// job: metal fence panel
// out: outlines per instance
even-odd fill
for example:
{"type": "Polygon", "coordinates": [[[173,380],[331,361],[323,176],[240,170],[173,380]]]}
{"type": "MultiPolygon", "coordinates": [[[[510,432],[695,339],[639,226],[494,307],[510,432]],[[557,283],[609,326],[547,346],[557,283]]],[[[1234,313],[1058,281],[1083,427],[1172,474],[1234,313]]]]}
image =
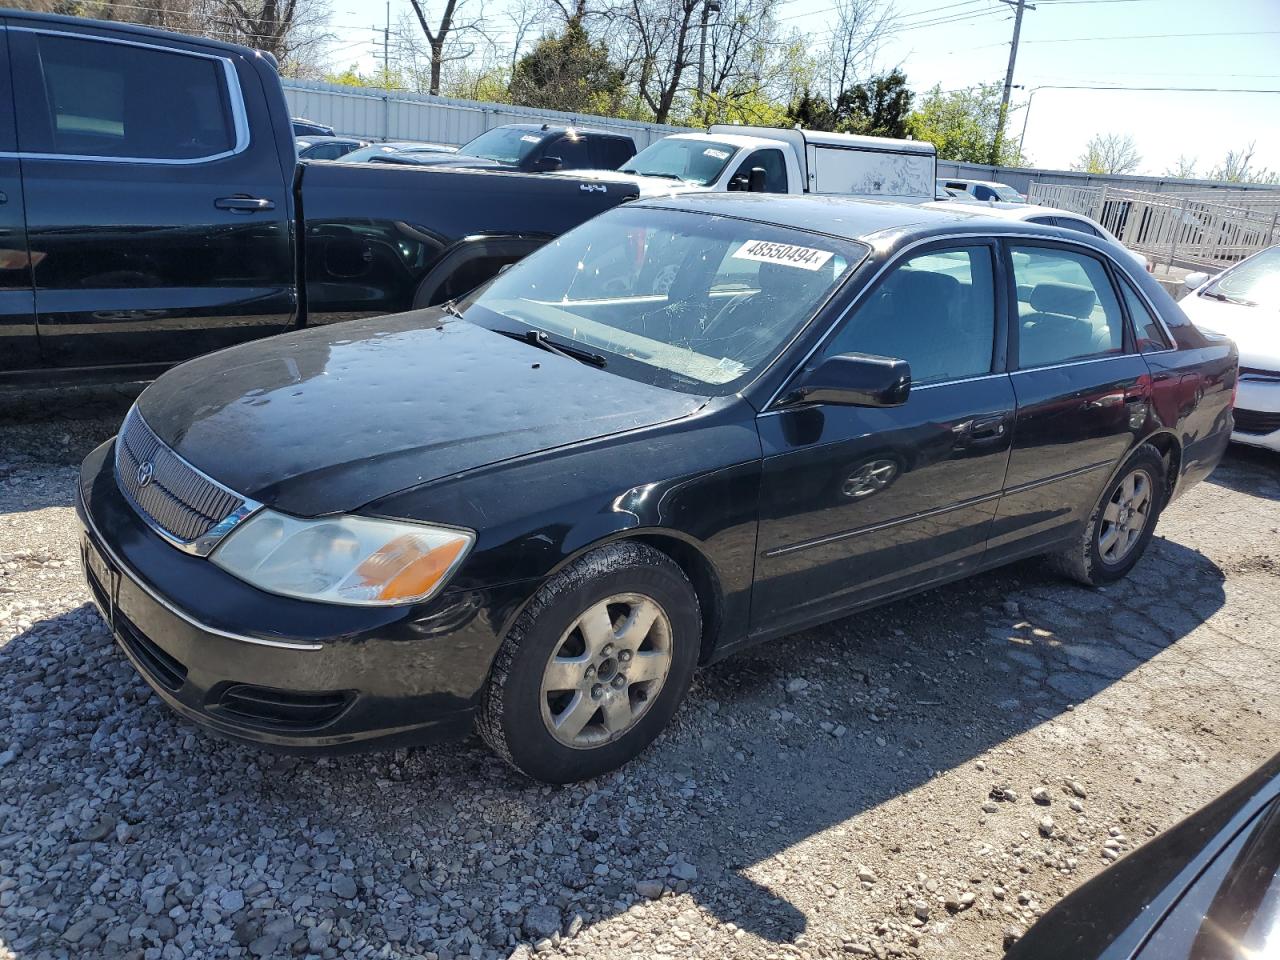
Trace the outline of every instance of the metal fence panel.
{"type": "Polygon", "coordinates": [[[284,79],[284,90],[292,114],[332,126],[340,134],[380,140],[411,140],[456,145],[464,143],[487,130],[506,123],[529,122],[590,126],[632,136],[638,150],[663,137],[688,128],[474,101],[315,82],[284,79]]]}
{"type": "Polygon", "coordinates": [[[1280,240],[1280,192],[1239,191],[1215,193],[1197,190],[1179,194],[1106,187],[1095,188],[1032,183],[1028,199],[1035,204],[1071,210],[1094,217],[1127,247],[1171,266],[1224,268],[1280,240]]]}

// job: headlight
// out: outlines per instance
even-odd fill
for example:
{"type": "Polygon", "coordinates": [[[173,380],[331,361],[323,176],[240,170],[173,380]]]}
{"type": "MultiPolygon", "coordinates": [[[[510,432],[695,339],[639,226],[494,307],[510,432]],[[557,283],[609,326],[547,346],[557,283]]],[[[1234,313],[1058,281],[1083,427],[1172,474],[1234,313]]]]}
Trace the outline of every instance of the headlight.
{"type": "Polygon", "coordinates": [[[424,600],[436,592],[459,566],[475,541],[472,531],[415,523],[344,516],[311,520],[300,519],[264,509],[240,524],[208,558],[227,572],[264,591],[309,600],[352,605],[398,605],[424,600]]]}

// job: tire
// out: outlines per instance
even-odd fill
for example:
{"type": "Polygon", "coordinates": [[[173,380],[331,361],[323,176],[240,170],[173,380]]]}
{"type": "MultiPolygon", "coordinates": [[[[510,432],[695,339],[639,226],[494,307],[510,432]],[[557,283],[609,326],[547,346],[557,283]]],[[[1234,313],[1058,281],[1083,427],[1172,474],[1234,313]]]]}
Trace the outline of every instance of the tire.
{"type": "Polygon", "coordinates": [[[617,542],[589,552],[543,585],[516,621],[500,646],[482,694],[476,727],[493,752],[530,778],[549,783],[566,783],[595,777],[621,766],[642,752],[667,725],[688,689],[698,658],[701,639],[701,614],[696,593],[681,568],[664,553],[638,542],[617,542]]]}
{"type": "Polygon", "coordinates": [[[1144,444],[1129,458],[1104,490],[1093,510],[1078,540],[1072,547],[1050,556],[1051,564],[1061,573],[1085,585],[1096,587],[1116,582],[1124,577],[1142,557],[1152,537],[1167,494],[1165,459],[1152,447],[1144,444]],[[1138,497],[1130,498],[1125,485],[1134,482],[1134,493],[1146,487],[1145,512],[1139,507],[1138,526],[1134,527],[1134,515],[1128,511],[1137,501],[1138,497]]]}

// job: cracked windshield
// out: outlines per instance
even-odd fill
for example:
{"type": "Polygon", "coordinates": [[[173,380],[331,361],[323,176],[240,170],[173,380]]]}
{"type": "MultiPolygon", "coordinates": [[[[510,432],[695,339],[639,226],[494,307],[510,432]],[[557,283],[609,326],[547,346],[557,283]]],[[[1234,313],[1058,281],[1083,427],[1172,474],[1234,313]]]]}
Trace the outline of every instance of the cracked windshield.
{"type": "Polygon", "coordinates": [[[609,213],[558,239],[496,279],[465,306],[466,318],[493,329],[512,330],[512,321],[555,338],[603,354],[610,371],[685,392],[726,394],[764,368],[867,252],[861,244],[771,225],[692,213],[648,210],[609,213]]]}

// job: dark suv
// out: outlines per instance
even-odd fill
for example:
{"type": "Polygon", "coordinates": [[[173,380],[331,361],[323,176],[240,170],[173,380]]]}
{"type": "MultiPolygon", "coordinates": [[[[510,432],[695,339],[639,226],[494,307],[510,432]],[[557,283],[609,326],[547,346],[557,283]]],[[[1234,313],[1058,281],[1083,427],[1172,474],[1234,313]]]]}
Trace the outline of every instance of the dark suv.
{"type": "Polygon", "coordinates": [[[530,172],[545,172],[580,169],[616,169],[636,154],[635,142],[627,135],[593,129],[536,124],[509,124],[488,130],[450,154],[390,154],[373,158],[373,162],[465,168],[491,168],[530,172]]]}

